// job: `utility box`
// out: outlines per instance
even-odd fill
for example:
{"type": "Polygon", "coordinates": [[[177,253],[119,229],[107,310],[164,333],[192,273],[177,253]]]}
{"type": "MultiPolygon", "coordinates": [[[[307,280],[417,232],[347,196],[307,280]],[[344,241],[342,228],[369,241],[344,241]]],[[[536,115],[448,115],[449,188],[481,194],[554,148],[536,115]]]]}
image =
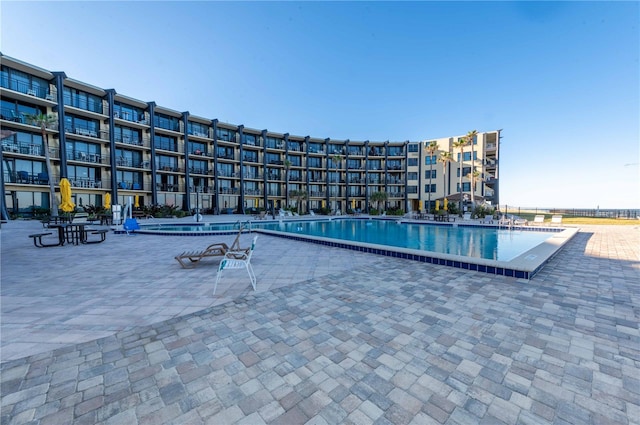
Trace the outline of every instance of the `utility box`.
{"type": "Polygon", "coordinates": [[[120,205],[112,205],[112,212],[113,216],[112,217],[113,223],[114,225],[119,224],[121,224],[122,220],[122,206],[120,205]]]}

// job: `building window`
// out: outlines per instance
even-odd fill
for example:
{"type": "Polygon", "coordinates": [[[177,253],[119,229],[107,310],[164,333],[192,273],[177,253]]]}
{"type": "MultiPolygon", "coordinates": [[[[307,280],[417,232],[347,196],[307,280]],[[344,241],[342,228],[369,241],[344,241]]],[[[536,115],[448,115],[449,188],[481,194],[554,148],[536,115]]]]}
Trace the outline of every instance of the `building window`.
{"type": "Polygon", "coordinates": [[[177,152],[177,143],[175,138],[171,137],[158,135],[156,134],[154,138],[154,148],[170,151],[177,152]]]}
{"type": "MultiPolygon", "coordinates": [[[[468,152],[463,152],[463,160],[466,161],[470,161],[471,159],[471,153],[470,151],[468,152]]],[[[477,156],[478,152],[474,150],[473,155],[474,160],[477,160],[477,156]]],[[[460,162],[460,152],[458,152],[457,155],[457,162],[460,162]]]]}
{"type": "Polygon", "coordinates": [[[235,142],[236,140],[236,134],[235,132],[228,129],[217,127],[216,130],[216,138],[220,140],[227,141],[235,142]]]}
{"type": "Polygon", "coordinates": [[[411,167],[412,166],[418,166],[418,159],[416,158],[408,158],[407,161],[407,166],[411,167]]]}
{"type": "Polygon", "coordinates": [[[202,137],[208,137],[208,126],[204,124],[191,122],[188,122],[187,125],[188,134],[197,136],[202,137]]]}
{"type": "Polygon", "coordinates": [[[425,159],[425,165],[433,165],[437,164],[437,157],[436,155],[432,155],[430,156],[426,156],[425,159]]]}
{"type": "Polygon", "coordinates": [[[407,189],[407,193],[412,194],[417,194],[418,192],[418,186],[408,186],[407,189]]]}
{"type": "Polygon", "coordinates": [[[429,178],[433,179],[437,177],[437,170],[426,170],[425,173],[425,179],[429,179],[429,178]]]}
{"type": "Polygon", "coordinates": [[[141,122],[145,121],[145,116],[143,110],[139,108],[135,108],[131,106],[117,102],[114,102],[114,117],[117,118],[134,122],[141,122]]]}
{"type": "MultiPolygon", "coordinates": [[[[462,176],[464,177],[471,173],[471,167],[463,167],[462,170],[462,176]]],[[[458,167],[456,176],[459,177],[460,177],[460,167],[459,169],[458,167]]]]}
{"type": "Polygon", "coordinates": [[[407,179],[410,180],[418,180],[418,173],[414,172],[410,172],[408,173],[407,174],[407,179]]]}
{"type": "Polygon", "coordinates": [[[420,143],[410,143],[408,146],[408,152],[419,152],[420,143]]]}
{"type": "Polygon", "coordinates": [[[1,70],[1,87],[27,94],[34,95],[41,98],[45,98],[49,93],[49,83],[45,80],[11,68],[2,65],[1,70]]]}
{"type": "Polygon", "coordinates": [[[436,191],[436,185],[435,183],[433,184],[426,184],[425,187],[425,193],[435,193],[436,191]]]}
{"type": "Polygon", "coordinates": [[[179,119],[175,117],[171,117],[163,114],[156,113],[154,116],[154,126],[163,129],[174,131],[180,131],[179,119]]]}
{"type": "Polygon", "coordinates": [[[103,110],[102,105],[102,100],[100,97],[75,89],[65,87],[64,89],[63,96],[64,104],[70,106],[89,111],[99,113],[101,114],[103,110]]]}
{"type": "MultiPolygon", "coordinates": [[[[471,186],[470,187],[470,182],[463,182],[462,189],[463,192],[470,192],[471,186]]],[[[456,186],[457,187],[457,191],[460,192],[460,185],[458,182],[456,186]]]]}

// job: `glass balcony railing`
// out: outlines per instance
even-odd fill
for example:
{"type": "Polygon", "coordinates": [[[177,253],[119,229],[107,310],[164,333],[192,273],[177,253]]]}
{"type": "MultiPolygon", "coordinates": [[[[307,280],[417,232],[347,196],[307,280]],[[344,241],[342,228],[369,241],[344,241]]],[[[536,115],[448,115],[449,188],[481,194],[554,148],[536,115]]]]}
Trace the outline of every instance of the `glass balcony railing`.
{"type": "Polygon", "coordinates": [[[3,88],[19,92],[28,95],[44,99],[51,100],[55,100],[54,96],[50,92],[49,87],[45,87],[37,85],[32,83],[10,78],[6,76],[2,76],[0,84],[3,88]]]}

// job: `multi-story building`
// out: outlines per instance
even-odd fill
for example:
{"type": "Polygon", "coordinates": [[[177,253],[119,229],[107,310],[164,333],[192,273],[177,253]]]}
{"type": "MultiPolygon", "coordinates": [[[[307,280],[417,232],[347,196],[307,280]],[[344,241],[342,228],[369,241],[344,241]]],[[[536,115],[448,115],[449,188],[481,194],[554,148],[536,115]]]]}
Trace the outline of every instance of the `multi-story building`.
{"type": "Polygon", "coordinates": [[[483,203],[499,205],[498,174],[499,144],[502,130],[485,132],[478,132],[473,139],[473,143],[468,143],[460,149],[457,142],[466,140],[466,135],[429,140],[408,144],[407,175],[408,186],[407,190],[410,209],[414,211],[433,211],[437,200],[442,207],[445,198],[450,202],[460,203],[461,197],[464,205],[483,203]],[[438,147],[431,153],[427,147],[433,143],[438,147]]]}
{"type": "MultiPolygon", "coordinates": [[[[73,201],[79,208],[86,205],[103,205],[105,196],[109,193],[113,204],[125,204],[135,196],[139,205],[172,205],[188,211],[197,207],[215,213],[260,208],[295,206],[300,202],[302,212],[321,208],[368,211],[373,193],[385,192],[388,196],[384,209],[418,210],[418,201],[424,197],[424,171],[421,143],[355,141],[292,135],[248,128],[174,110],[69,78],[62,72],[52,72],[1,54],[0,126],[14,134],[3,139],[1,152],[3,213],[30,214],[37,208],[50,209],[49,181],[57,187],[61,178],[66,178],[71,182],[73,201]],[[44,131],[29,118],[41,114],[53,116],[44,131]],[[47,152],[52,165],[50,173],[45,165],[47,152]]],[[[489,136],[494,135],[493,176],[497,182],[497,132],[483,134],[482,160],[488,159],[489,136]]],[[[488,181],[478,190],[488,199],[488,181]]],[[[497,184],[493,184],[492,197],[497,198],[497,184]]],[[[451,193],[450,183],[443,195],[451,193]]]]}

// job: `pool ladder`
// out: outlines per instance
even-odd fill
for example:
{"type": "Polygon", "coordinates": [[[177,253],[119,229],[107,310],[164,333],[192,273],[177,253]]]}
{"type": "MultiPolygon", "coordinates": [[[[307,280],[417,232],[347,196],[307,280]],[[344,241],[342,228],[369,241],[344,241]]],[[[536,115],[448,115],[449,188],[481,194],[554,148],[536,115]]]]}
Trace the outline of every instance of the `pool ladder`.
{"type": "Polygon", "coordinates": [[[250,220],[246,220],[245,222],[241,222],[239,219],[234,225],[233,227],[234,229],[238,229],[241,231],[244,229],[248,229],[249,233],[253,232],[252,231],[252,224],[250,220]]]}

